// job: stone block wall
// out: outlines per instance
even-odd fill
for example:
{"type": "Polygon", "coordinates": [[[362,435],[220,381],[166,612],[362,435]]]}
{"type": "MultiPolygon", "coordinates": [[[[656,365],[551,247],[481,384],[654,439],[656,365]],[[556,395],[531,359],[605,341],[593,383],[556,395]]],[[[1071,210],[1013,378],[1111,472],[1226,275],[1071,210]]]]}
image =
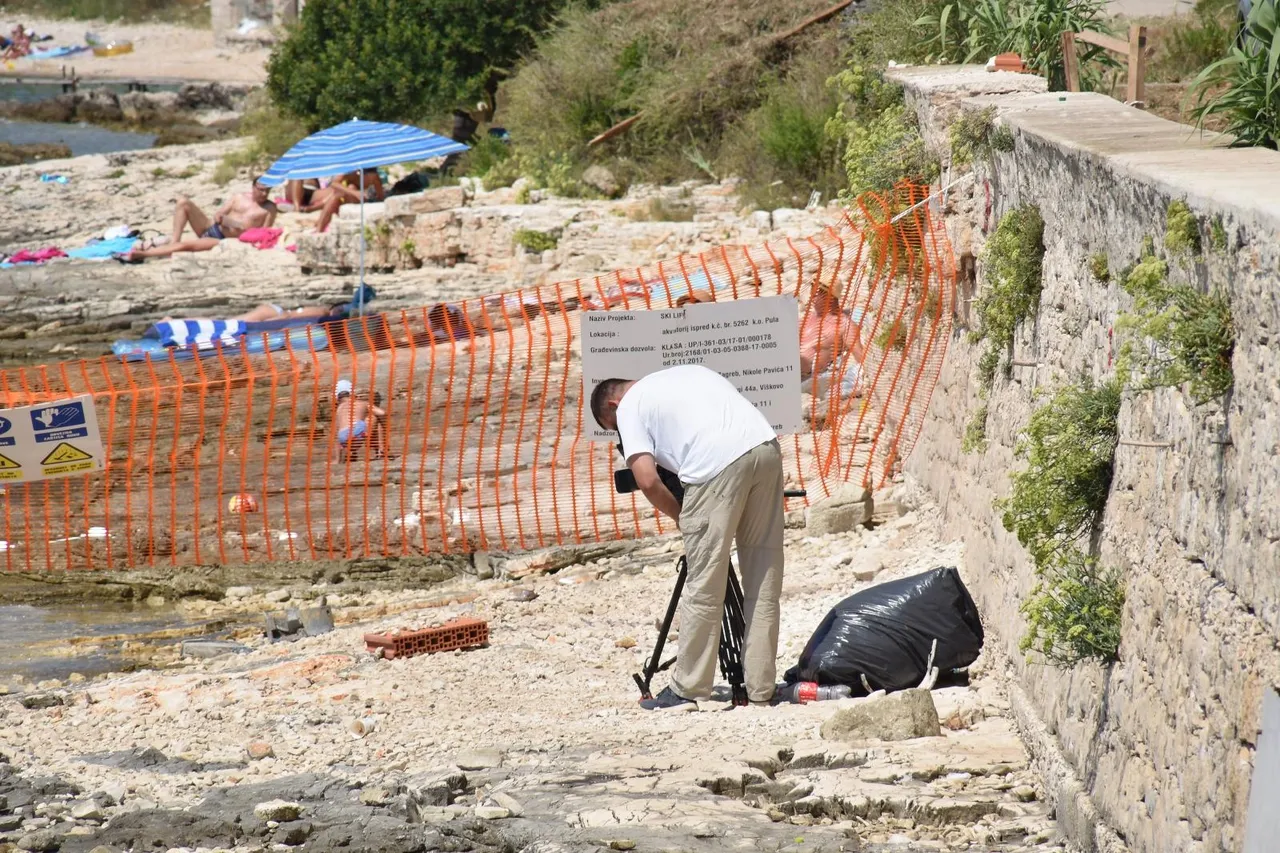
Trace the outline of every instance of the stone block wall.
{"type": "MultiPolygon", "coordinates": [[[[975,369],[980,352],[958,332],[933,398],[928,422],[907,467],[940,501],[952,533],[965,539],[967,577],[993,638],[1009,655],[1023,687],[1105,822],[1129,848],[1143,852],[1241,850],[1263,696],[1280,684],[1280,361],[1276,348],[1280,305],[1280,153],[1222,147],[1222,142],[1098,95],[1037,92],[1044,82],[968,69],[921,69],[894,71],[933,140],[941,140],[960,108],[996,107],[999,122],[1013,130],[1016,148],[977,165],[973,182],[954,187],[947,199],[948,224],[961,270],[976,270],[976,288],[983,287],[982,245],[1004,211],[1028,203],[1039,205],[1045,222],[1044,288],[1038,314],[1018,329],[1010,379],[999,374],[990,396],[986,451],[962,453],[963,428],[980,404],[975,369]],[[1120,270],[1137,260],[1144,237],[1162,241],[1168,204],[1184,199],[1202,225],[1203,255],[1172,273],[1181,281],[1226,287],[1236,322],[1235,389],[1225,400],[1196,407],[1178,388],[1126,394],[1119,421],[1121,441],[1101,539],[1101,559],[1124,570],[1128,588],[1118,663],[1061,670],[1028,660],[1016,648],[1025,626],[1018,607],[1034,585],[1033,565],[1015,537],[1004,530],[991,502],[1007,494],[1016,438],[1044,393],[1086,375],[1097,380],[1114,370],[1116,319],[1132,302],[1115,281],[1120,270]],[[1088,260],[1100,251],[1109,257],[1112,281],[1095,281],[1088,260]],[[1225,251],[1212,249],[1208,228],[1216,217],[1229,235],[1225,251]]],[[[1086,850],[1113,845],[1071,805],[1072,792],[1064,782],[1056,792],[1061,824],[1086,850]]]]}

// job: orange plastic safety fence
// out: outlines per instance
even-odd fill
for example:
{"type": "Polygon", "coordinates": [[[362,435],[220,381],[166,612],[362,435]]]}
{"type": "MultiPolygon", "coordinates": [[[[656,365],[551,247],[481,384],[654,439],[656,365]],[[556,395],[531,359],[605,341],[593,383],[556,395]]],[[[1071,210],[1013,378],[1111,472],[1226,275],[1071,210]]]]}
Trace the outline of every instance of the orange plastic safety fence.
{"type": "Polygon", "coordinates": [[[956,297],[951,248],[920,187],[904,186],[891,196],[866,196],[818,235],[759,246],[725,246],[647,267],[459,302],[349,320],[344,324],[290,330],[265,354],[250,354],[249,343],[128,363],[112,358],[0,371],[0,409],[92,394],[107,459],[104,471],[6,487],[0,496],[1,568],[17,572],[525,549],[633,537],[670,529],[640,496],[614,492],[611,472],[622,463],[611,445],[586,441],[578,336],[581,311],[668,308],[692,290],[711,290],[717,301],[789,294],[800,302],[802,351],[814,366],[802,387],[807,429],[783,440],[789,484],[818,500],[846,482],[876,488],[895,472],[916,441],[951,333],[956,297]],[[338,442],[333,389],[339,379],[351,380],[362,403],[378,393],[385,414],[350,451],[338,442]]]}

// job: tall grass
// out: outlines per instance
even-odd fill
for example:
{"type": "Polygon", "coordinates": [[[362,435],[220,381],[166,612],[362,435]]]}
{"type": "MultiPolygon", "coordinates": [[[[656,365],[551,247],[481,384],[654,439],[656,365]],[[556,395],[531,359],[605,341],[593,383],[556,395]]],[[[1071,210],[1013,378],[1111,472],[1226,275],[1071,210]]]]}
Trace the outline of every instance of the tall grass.
{"type": "Polygon", "coordinates": [[[1242,44],[1234,45],[1227,56],[1204,69],[1192,84],[1198,95],[1198,103],[1193,115],[1200,124],[1212,116],[1226,119],[1226,131],[1235,137],[1235,146],[1258,146],[1276,149],[1280,143],[1280,18],[1274,1],[1254,4],[1246,24],[1242,44]],[[1211,94],[1224,83],[1228,88],[1217,94],[1211,94]]]}
{"type": "Polygon", "coordinates": [[[36,17],[133,22],[156,21],[206,27],[210,25],[210,15],[207,0],[9,0],[2,5],[10,18],[18,19],[25,15],[36,17]]]}

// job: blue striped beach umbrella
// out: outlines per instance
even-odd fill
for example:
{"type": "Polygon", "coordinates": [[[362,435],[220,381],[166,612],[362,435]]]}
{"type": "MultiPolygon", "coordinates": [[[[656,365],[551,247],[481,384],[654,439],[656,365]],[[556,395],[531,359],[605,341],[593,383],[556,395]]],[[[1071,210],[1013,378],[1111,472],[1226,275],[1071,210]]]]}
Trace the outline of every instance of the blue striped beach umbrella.
{"type": "MultiPolygon", "coordinates": [[[[413,126],[355,119],[310,135],[296,144],[268,169],[258,181],[267,186],[275,186],[290,181],[335,176],[355,171],[415,160],[426,160],[468,150],[469,146],[413,126]]],[[[364,196],[363,175],[361,170],[361,213],[360,219],[361,261],[360,282],[364,282],[364,196]]]]}

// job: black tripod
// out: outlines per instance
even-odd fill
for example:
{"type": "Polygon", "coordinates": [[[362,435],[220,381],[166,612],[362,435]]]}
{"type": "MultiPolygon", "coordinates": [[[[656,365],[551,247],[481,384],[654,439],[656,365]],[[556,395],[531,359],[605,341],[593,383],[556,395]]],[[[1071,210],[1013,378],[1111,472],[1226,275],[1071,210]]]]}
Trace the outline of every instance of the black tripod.
{"type": "MultiPolygon", "coordinates": [[[[733,706],[744,706],[748,704],[742,655],[743,640],[745,632],[744,597],[740,581],[730,561],[721,627],[718,658],[722,674],[731,686],[733,706]]],[[[683,554],[678,561],[678,575],[666,613],[662,622],[653,652],[642,673],[632,674],[643,699],[652,699],[651,681],[656,674],[670,668],[675,662],[675,656],[662,662],[662,655],[688,574],[687,559],[683,554]]],[[[805,490],[785,490],[784,498],[805,497],[805,490]]]]}

